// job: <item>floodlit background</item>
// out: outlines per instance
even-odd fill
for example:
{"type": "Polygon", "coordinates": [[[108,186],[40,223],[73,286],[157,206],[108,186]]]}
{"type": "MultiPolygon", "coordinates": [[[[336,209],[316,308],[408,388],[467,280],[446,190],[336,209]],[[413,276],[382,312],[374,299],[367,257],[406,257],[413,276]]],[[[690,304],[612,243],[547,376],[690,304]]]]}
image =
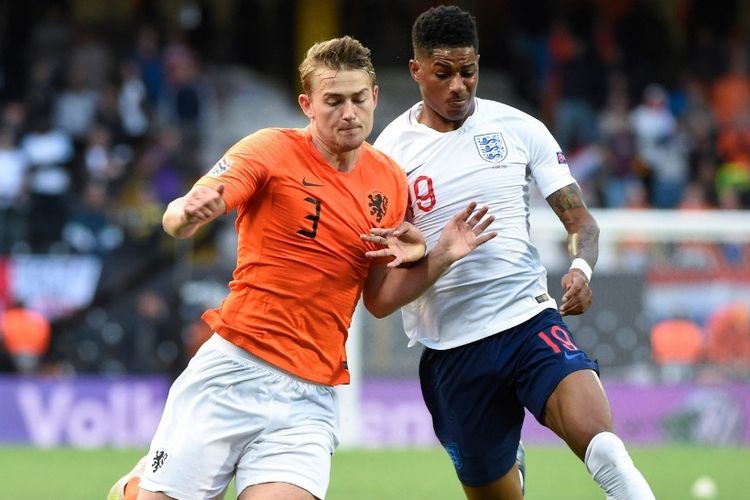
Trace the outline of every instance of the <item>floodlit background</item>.
{"type": "MultiPolygon", "coordinates": [[[[307,121],[297,107],[297,65],[312,42],[349,33],[371,48],[381,90],[373,138],[392,119],[420,98],[408,74],[411,22],[435,1],[416,0],[67,0],[0,0],[0,401],[0,462],[2,499],[102,499],[111,483],[129,468],[149,443],[171,381],[210,332],[198,316],[221,301],[234,263],[233,217],[223,217],[188,242],[172,240],[161,231],[160,219],[167,202],[183,193],[236,141],[262,126],[303,127],[307,121]]],[[[600,365],[618,430],[661,499],[716,498],[739,500],[750,490],[750,209],[750,3],[739,0],[524,0],[455,1],[478,17],[482,74],[477,95],[515,105],[541,119],[558,139],[602,229],[600,260],[593,279],[594,307],[583,316],[568,319],[577,341],[600,365]]],[[[342,452],[335,458],[330,498],[462,498],[449,461],[436,445],[416,380],[419,348],[407,349],[398,313],[379,321],[359,311],[348,343],[355,384],[342,390],[342,452]]],[[[603,499],[579,462],[529,416],[524,430],[529,466],[528,499],[603,499]]],[[[533,198],[532,233],[548,268],[550,290],[559,299],[559,281],[568,264],[563,229],[537,192],[533,198]]]]}

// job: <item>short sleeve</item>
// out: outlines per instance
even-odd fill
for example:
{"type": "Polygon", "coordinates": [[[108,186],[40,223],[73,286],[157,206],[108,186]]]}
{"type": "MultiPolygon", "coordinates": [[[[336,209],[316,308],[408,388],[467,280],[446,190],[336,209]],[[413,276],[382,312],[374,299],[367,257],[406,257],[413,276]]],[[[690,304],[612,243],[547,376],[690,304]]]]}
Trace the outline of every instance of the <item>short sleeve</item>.
{"type": "Polygon", "coordinates": [[[571,173],[565,155],[557,142],[547,128],[539,120],[533,119],[528,126],[526,141],[528,146],[529,166],[532,176],[541,192],[545,198],[561,188],[576,182],[571,173]]]}
{"type": "Polygon", "coordinates": [[[275,161],[270,152],[277,151],[281,135],[270,129],[265,129],[246,137],[230,148],[203,177],[194,184],[216,188],[220,183],[224,185],[223,197],[228,212],[245,203],[268,182],[275,161]]]}

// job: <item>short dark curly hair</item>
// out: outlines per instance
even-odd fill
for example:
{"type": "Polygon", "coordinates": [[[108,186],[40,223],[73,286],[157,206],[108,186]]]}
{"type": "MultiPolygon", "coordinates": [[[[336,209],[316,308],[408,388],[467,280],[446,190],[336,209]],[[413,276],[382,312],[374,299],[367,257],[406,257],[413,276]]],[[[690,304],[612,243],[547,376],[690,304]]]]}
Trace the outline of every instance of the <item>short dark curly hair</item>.
{"type": "Polygon", "coordinates": [[[478,38],[475,19],[471,14],[456,6],[442,5],[428,9],[418,16],[412,27],[412,44],[415,55],[422,54],[431,55],[435,49],[443,47],[447,48],[472,47],[478,51],[478,38]]]}

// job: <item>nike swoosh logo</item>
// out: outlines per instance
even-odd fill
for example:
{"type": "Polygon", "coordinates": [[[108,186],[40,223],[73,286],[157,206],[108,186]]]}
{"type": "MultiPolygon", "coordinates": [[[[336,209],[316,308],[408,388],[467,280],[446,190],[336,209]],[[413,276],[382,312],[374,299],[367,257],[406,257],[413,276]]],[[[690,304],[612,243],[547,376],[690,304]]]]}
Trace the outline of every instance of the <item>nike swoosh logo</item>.
{"type": "Polygon", "coordinates": [[[408,171],[406,171],[406,175],[407,177],[426,164],[426,162],[424,162],[422,163],[416,167],[408,171]]]}
{"type": "Polygon", "coordinates": [[[568,360],[573,360],[575,359],[583,356],[583,352],[582,351],[578,351],[572,352],[564,351],[565,358],[568,360]]]}
{"type": "Polygon", "coordinates": [[[310,187],[322,187],[325,185],[321,184],[307,181],[303,176],[303,182],[302,180],[303,186],[310,187]]]}

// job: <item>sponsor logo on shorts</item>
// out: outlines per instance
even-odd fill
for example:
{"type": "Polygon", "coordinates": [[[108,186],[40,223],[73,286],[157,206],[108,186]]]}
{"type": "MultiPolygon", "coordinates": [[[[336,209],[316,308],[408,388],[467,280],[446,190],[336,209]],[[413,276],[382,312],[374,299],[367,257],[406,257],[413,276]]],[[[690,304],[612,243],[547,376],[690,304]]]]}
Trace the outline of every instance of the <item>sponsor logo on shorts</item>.
{"type": "Polygon", "coordinates": [[[443,444],[443,445],[449,456],[456,470],[461,470],[463,466],[463,460],[459,449],[457,445],[453,444],[443,444]]]}
{"type": "Polygon", "coordinates": [[[583,353],[582,351],[578,351],[572,352],[564,351],[564,355],[567,360],[575,360],[583,357],[583,353]]]}
{"type": "Polygon", "coordinates": [[[160,449],[155,452],[154,457],[152,461],[152,470],[155,474],[159,468],[161,468],[168,457],[167,451],[160,449]]]}

